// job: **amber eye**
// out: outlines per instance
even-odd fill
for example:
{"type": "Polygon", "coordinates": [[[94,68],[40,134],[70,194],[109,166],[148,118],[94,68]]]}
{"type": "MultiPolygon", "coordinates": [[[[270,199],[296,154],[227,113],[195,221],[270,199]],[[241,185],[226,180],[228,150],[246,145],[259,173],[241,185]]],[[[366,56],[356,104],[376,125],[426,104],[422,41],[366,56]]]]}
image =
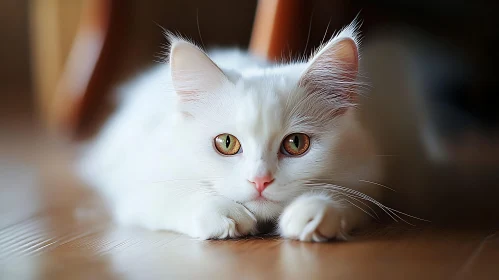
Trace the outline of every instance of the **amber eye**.
{"type": "Polygon", "coordinates": [[[225,155],[234,155],[241,151],[241,145],[238,139],[234,136],[230,134],[224,133],[226,134],[221,134],[215,137],[214,141],[216,149],[221,153],[225,155]]]}
{"type": "Polygon", "coordinates": [[[307,151],[310,145],[310,139],[306,134],[300,133],[293,133],[295,134],[291,134],[284,138],[284,139],[281,146],[281,152],[286,155],[292,156],[296,156],[301,155],[307,151]]]}

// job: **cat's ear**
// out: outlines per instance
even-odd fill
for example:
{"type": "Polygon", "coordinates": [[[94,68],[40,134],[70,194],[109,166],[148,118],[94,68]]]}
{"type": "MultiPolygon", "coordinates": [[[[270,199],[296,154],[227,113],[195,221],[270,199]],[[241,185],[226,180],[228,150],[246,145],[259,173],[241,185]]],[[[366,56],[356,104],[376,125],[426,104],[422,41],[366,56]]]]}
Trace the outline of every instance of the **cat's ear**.
{"type": "Polygon", "coordinates": [[[185,100],[195,100],[201,97],[203,93],[215,90],[228,80],[220,68],[199,48],[193,44],[181,39],[170,37],[171,46],[170,55],[170,61],[172,81],[174,89],[181,98],[185,100]]]}
{"type": "Polygon", "coordinates": [[[305,87],[310,94],[320,94],[342,107],[347,107],[355,103],[357,95],[357,85],[358,63],[359,59],[358,50],[358,40],[355,22],[348,26],[332,39],[321,47],[311,58],[308,62],[307,66],[300,79],[300,86],[305,87]]]}

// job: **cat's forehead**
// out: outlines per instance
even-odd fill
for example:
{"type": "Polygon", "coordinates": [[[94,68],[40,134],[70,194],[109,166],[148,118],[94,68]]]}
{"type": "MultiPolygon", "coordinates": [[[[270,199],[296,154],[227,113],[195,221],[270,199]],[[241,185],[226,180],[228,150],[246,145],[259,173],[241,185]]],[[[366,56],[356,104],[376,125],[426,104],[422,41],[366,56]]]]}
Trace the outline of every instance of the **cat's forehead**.
{"type": "Polygon", "coordinates": [[[236,116],[236,123],[240,125],[249,133],[255,137],[260,137],[267,138],[280,131],[285,121],[286,109],[286,102],[291,94],[295,94],[296,88],[296,82],[282,77],[272,77],[265,79],[249,79],[241,81],[236,86],[238,98],[238,108],[236,116]]]}
{"type": "Polygon", "coordinates": [[[282,94],[268,87],[262,87],[258,88],[248,88],[244,89],[245,92],[241,96],[241,100],[238,118],[242,121],[254,122],[255,121],[263,121],[264,119],[273,115],[279,115],[279,113],[282,109],[280,105],[283,98],[282,94]]]}
{"type": "Polygon", "coordinates": [[[292,118],[291,109],[294,107],[292,103],[297,99],[292,97],[303,94],[303,90],[298,87],[301,68],[295,65],[291,66],[279,67],[268,69],[261,68],[248,71],[237,71],[231,72],[235,75],[228,75],[231,82],[223,92],[224,106],[217,108],[221,109],[215,113],[219,116],[222,114],[225,116],[227,128],[237,134],[237,136],[245,138],[246,142],[250,139],[256,142],[260,145],[264,145],[271,142],[275,139],[282,137],[289,127],[290,119],[292,118]]]}

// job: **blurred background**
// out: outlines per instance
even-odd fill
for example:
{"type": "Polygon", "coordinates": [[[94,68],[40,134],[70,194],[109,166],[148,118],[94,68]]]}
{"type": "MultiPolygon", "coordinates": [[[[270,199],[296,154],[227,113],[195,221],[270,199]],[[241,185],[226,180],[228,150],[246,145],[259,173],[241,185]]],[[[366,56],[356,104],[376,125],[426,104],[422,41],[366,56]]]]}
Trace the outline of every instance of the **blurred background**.
{"type": "Polygon", "coordinates": [[[366,126],[371,129],[381,147],[387,170],[386,184],[398,192],[388,194],[389,205],[444,224],[456,222],[483,226],[492,224],[499,225],[499,122],[497,73],[499,36],[492,1],[364,1],[290,0],[234,1],[228,0],[206,1],[153,0],[143,1],[121,0],[0,0],[0,175],[0,186],[6,202],[0,210],[5,211],[18,205],[18,201],[36,189],[41,193],[39,184],[57,186],[53,199],[65,199],[61,189],[67,193],[71,183],[54,183],[70,175],[70,162],[78,146],[90,137],[113,109],[112,94],[116,86],[143,70],[156,64],[165,42],[160,26],[168,30],[175,30],[208,48],[219,46],[237,46],[276,61],[287,61],[307,55],[335,32],[352,21],[357,15],[362,24],[362,75],[369,85],[361,106],[366,126]],[[48,177],[43,170],[48,166],[55,166],[48,177]],[[26,192],[15,194],[15,190],[30,186],[26,192]]]}

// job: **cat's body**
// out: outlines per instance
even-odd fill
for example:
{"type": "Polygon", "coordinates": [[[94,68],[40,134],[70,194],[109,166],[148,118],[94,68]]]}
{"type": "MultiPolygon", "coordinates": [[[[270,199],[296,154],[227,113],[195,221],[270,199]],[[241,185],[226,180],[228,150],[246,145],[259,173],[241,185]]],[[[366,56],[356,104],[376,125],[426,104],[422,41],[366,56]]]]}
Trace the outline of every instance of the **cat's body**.
{"type": "Polygon", "coordinates": [[[358,191],[375,199],[380,199],[380,187],[362,181],[380,181],[381,168],[373,140],[357,121],[355,107],[358,61],[355,27],[351,24],[326,45],[309,61],[284,65],[274,65],[239,51],[218,51],[211,56],[215,64],[199,49],[186,41],[173,38],[169,64],[160,66],[146,73],[124,88],[126,97],[119,110],[107,124],[82,161],[81,172],[88,181],[104,194],[116,219],[122,223],[137,225],[156,230],[172,230],[200,238],[229,238],[255,233],[257,222],[277,221],[281,236],[308,241],[322,241],[334,238],[343,238],[352,229],[363,225],[370,217],[358,208],[367,210],[358,191]],[[303,134],[310,138],[310,146],[303,154],[292,156],[282,151],[283,139],[293,134],[303,134]],[[222,155],[215,146],[214,138],[225,133],[238,137],[241,147],[236,155],[222,155]]]}

